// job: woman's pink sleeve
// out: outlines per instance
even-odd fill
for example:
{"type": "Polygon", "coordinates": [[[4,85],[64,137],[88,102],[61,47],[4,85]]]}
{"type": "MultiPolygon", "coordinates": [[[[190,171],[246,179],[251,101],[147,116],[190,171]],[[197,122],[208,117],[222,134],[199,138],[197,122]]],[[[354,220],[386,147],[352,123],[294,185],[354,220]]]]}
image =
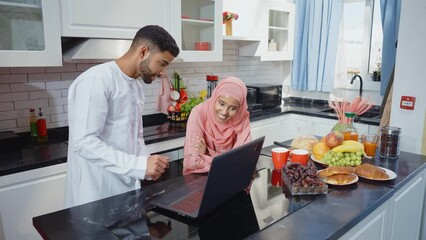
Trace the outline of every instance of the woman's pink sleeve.
{"type": "MultiPolygon", "coordinates": [[[[199,121],[200,121],[198,112],[195,107],[192,111],[187,123],[186,130],[186,134],[184,146],[183,174],[185,175],[191,173],[200,173],[209,172],[213,156],[198,153],[192,149],[192,140],[198,136],[201,138],[205,138],[204,132],[202,126],[200,126],[199,121]]],[[[210,151],[209,147],[208,149],[209,153],[210,151]]]]}

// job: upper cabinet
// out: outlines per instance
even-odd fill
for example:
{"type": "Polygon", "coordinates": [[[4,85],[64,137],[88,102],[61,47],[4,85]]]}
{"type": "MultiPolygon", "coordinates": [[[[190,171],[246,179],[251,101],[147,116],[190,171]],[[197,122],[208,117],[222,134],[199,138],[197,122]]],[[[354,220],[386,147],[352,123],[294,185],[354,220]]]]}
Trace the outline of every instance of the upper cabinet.
{"type": "Polygon", "coordinates": [[[261,42],[255,42],[240,44],[239,54],[242,56],[260,56],[261,61],[278,61],[293,60],[294,30],[294,15],[295,7],[293,3],[289,3],[277,0],[248,0],[247,4],[243,6],[235,0],[225,0],[224,5],[224,10],[235,11],[241,15],[239,20],[235,21],[234,31],[236,36],[235,39],[239,40],[238,36],[248,37],[250,39],[259,39],[261,42]]]}
{"type": "Polygon", "coordinates": [[[0,0],[0,67],[21,67],[44,66],[61,66],[62,64],[60,29],[58,22],[60,21],[59,12],[59,5],[58,1],[44,0],[0,0]]]}
{"type": "Polygon", "coordinates": [[[128,0],[124,1],[110,0],[97,1],[77,0],[61,0],[62,28],[62,36],[72,37],[99,38],[132,39],[140,28],[146,25],[159,25],[169,31],[171,23],[170,1],[175,2],[171,0],[128,0]]]}
{"type": "Polygon", "coordinates": [[[263,31],[261,43],[262,52],[261,59],[264,60],[293,60],[294,30],[294,4],[288,4],[272,2],[266,2],[265,5],[264,11],[267,17],[267,23],[266,27],[263,31]]]}
{"type": "Polygon", "coordinates": [[[222,0],[171,0],[172,12],[172,34],[175,38],[181,51],[179,56],[183,61],[188,62],[222,61],[222,0]]]}

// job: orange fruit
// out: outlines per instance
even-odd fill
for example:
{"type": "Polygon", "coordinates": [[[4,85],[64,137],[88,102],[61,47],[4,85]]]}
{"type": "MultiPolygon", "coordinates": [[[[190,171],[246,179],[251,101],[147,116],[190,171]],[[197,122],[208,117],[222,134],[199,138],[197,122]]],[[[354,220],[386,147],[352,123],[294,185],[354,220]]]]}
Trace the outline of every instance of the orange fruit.
{"type": "Polygon", "coordinates": [[[330,146],[329,148],[324,142],[318,142],[318,143],[314,145],[313,150],[313,154],[316,160],[321,160],[324,154],[330,150],[330,146]]]}

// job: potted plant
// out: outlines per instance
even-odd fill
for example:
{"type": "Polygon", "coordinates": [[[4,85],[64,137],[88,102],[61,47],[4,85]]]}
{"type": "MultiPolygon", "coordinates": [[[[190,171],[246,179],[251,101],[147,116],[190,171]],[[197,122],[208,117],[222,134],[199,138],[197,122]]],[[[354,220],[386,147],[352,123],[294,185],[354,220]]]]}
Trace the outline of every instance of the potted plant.
{"type": "Polygon", "coordinates": [[[380,48],[379,50],[379,54],[377,55],[376,64],[376,68],[373,72],[373,79],[371,80],[376,81],[381,81],[381,59],[380,48]]]}

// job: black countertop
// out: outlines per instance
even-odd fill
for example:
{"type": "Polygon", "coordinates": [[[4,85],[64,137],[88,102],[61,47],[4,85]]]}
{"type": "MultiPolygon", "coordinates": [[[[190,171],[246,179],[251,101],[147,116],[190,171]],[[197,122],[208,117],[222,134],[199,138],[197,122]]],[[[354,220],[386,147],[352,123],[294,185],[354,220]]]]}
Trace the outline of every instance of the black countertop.
{"type": "MultiPolygon", "coordinates": [[[[20,133],[22,148],[0,153],[0,176],[6,175],[39,168],[66,162],[67,153],[68,127],[59,127],[61,128],[48,129],[49,140],[47,145],[33,146],[31,144],[29,133],[20,133]]],[[[333,119],[337,119],[335,113],[325,113],[321,111],[329,108],[327,101],[298,98],[292,98],[285,99],[283,106],[275,108],[271,108],[256,112],[251,113],[250,118],[252,122],[291,113],[333,119]]],[[[168,121],[167,116],[163,114],[152,114],[154,115],[143,116],[144,126],[144,138],[146,144],[151,144],[183,137],[185,136],[186,122],[174,122],[168,121]]],[[[358,118],[354,120],[356,122],[374,125],[379,125],[380,118],[368,119],[370,118],[358,118]]],[[[374,105],[373,109],[379,111],[379,107],[374,105]]]]}
{"type": "MultiPolygon", "coordinates": [[[[361,179],[356,183],[348,186],[336,187],[330,186],[328,194],[301,196],[291,196],[286,188],[272,185],[271,180],[273,166],[270,156],[270,149],[275,146],[270,146],[263,149],[257,166],[258,170],[249,195],[242,193],[204,218],[195,221],[186,219],[168,212],[153,208],[149,202],[157,196],[172,189],[178,181],[190,181],[200,176],[195,174],[185,176],[184,178],[174,178],[144,187],[140,189],[90,203],[33,218],[33,224],[45,239],[112,239],[130,237],[150,236],[160,239],[187,239],[191,238],[208,239],[332,239],[337,239],[353,227],[391,197],[395,192],[426,168],[426,156],[402,152],[398,160],[389,160],[377,158],[364,161],[389,168],[397,173],[397,179],[381,182],[361,179]]],[[[168,171],[177,173],[176,177],[181,174],[181,161],[175,161],[168,171]]],[[[323,167],[310,161],[318,168],[323,167]]],[[[290,144],[290,140],[283,143],[290,144]]]]}

